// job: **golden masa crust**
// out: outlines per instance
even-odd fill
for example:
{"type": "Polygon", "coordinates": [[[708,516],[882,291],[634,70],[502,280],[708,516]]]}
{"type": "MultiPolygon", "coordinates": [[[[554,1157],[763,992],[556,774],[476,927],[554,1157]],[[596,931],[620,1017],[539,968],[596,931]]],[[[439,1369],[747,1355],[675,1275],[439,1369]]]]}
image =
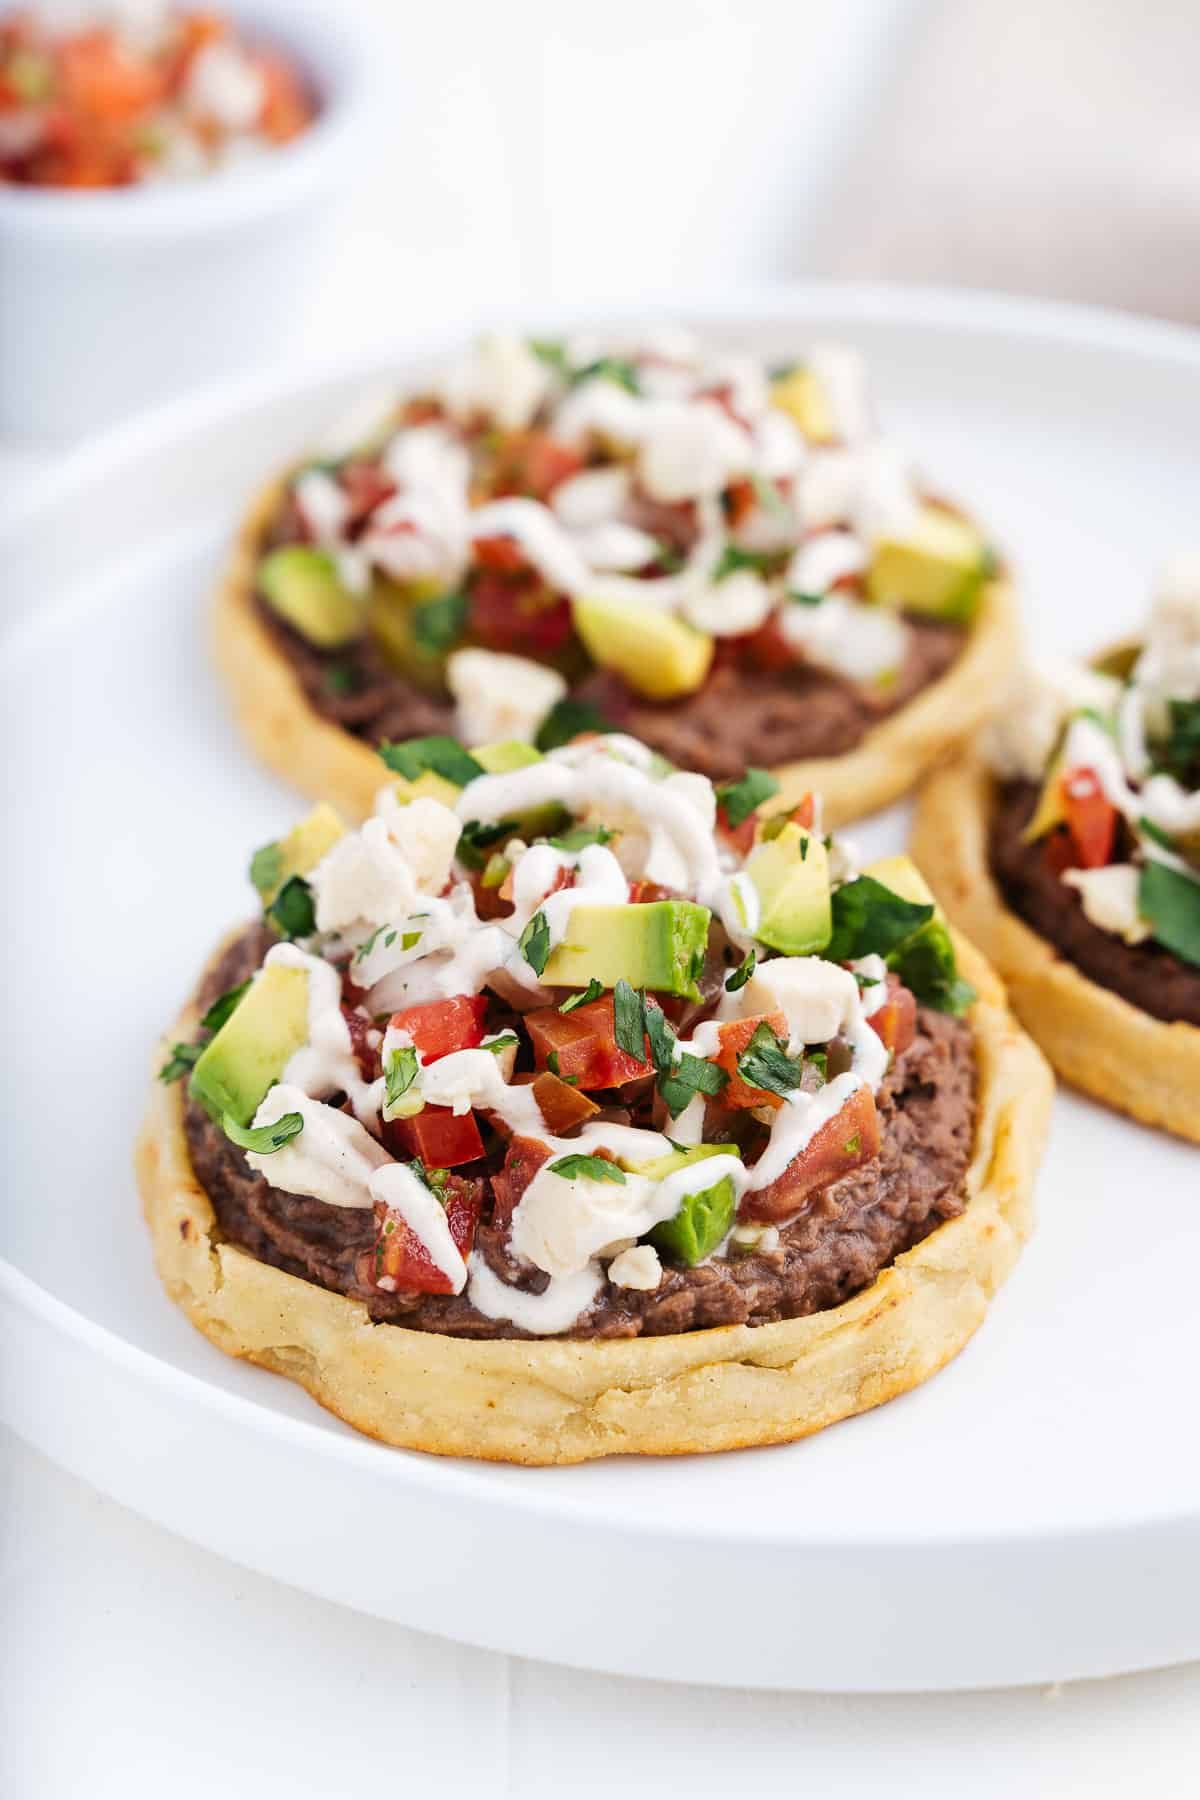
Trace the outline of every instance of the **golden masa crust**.
{"type": "Polygon", "coordinates": [[[1160,1021],[1091,980],[1007,907],[990,873],[988,831],[995,782],[977,753],[968,753],[930,777],[919,796],[911,850],[947,913],[977,943],[1006,984],[1014,1011],[1060,1073],[1069,1083],[1140,1121],[1200,1143],[1200,1029],[1186,1023],[1160,1021]]]}
{"type": "MultiPolygon", "coordinates": [[[[280,503],[287,480],[276,480],[258,496],[242,523],[217,593],[213,622],[214,656],[232,698],[241,729],[258,755],[280,776],[313,798],[328,801],[352,821],[369,815],[382,780],[379,759],[371,747],[315,712],[286,657],[281,655],[254,604],[255,575],[263,534],[280,503]]],[[[823,795],[824,820],[832,827],[883,808],[909,790],[929,767],[953,750],[991,715],[1017,651],[1018,629],[1015,601],[1007,579],[988,582],[966,644],[951,670],[867,734],[859,747],[843,755],[792,763],[775,769],[786,798],[817,790],[823,795]]]]}
{"type": "MultiPolygon", "coordinates": [[[[1047,1064],[1007,1011],[1003,990],[981,956],[959,939],[960,966],[980,994],[973,1012],[980,1107],[965,1210],[887,1268],[870,1287],[836,1309],[781,1323],[604,1342],[498,1340],[478,1342],[372,1323],[361,1304],[257,1261],[219,1236],[211,1205],[189,1162],[180,1085],[154,1083],[136,1151],[136,1168],[159,1276],[196,1326],[222,1349],[296,1379],[319,1402],[358,1429],[391,1444],[430,1452],[533,1465],[566,1464],[614,1454],[677,1454],[792,1441],[914,1388],[948,1362],[971,1337],[1031,1229],[1033,1183],[1047,1128],[1053,1083],[1047,1064]]],[[[197,1009],[189,1004],[171,1038],[195,1032],[197,1009]]]]}

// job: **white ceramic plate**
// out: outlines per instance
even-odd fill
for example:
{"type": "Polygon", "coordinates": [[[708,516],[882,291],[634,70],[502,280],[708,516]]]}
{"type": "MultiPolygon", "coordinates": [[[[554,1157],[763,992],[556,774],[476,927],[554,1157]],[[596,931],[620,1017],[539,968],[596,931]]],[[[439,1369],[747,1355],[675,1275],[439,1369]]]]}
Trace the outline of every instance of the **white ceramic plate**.
{"type": "MultiPolygon", "coordinates": [[[[234,735],[205,654],[205,597],[237,506],[265,470],[313,437],[359,384],[346,372],[187,404],[77,457],[46,482],[0,545],[7,606],[0,655],[6,769],[4,1158],[8,1197],[0,1272],[0,1410],[29,1440],[133,1508],[246,1564],[365,1610],[481,1645],[626,1673],[773,1687],[895,1689],[1021,1682],[1114,1672],[1200,1655],[1200,1460],[1196,1430],[1195,1269],[1200,1260],[1200,1158],[1072,1096],[1061,1097],[1041,1183],[1039,1231],[975,1341],[948,1370],[908,1398],[793,1447],[677,1461],[614,1461],[556,1472],[451,1463],[387,1450],[344,1429],[286,1382],[221,1356],[168,1303],[154,1279],[129,1165],[153,1045],[221,928],[247,911],[246,854],[294,816],[297,798],[255,767],[234,735]]],[[[1136,623],[1155,562],[1196,529],[1200,345],[1172,328],[981,299],[827,289],[713,305],[694,317],[779,352],[817,332],[860,342],[875,368],[886,421],[917,446],[935,478],[979,508],[1019,565],[1031,633],[1040,646],[1085,649],[1136,623]]],[[[876,840],[901,841],[900,817],[872,826],[876,840]]]]}

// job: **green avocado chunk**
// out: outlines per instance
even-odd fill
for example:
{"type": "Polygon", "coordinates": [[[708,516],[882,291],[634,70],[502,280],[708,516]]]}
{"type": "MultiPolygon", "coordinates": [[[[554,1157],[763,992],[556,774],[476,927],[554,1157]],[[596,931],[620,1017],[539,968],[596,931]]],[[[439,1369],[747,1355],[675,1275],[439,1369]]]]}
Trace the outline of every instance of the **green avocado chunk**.
{"type": "Polygon", "coordinates": [[[987,545],[976,529],[960,516],[927,504],[920,509],[912,532],[904,536],[886,536],[878,540],[866,578],[869,597],[882,604],[964,623],[973,616],[981,589],[991,566],[987,545]]]}
{"type": "Polygon", "coordinates": [[[678,1212],[669,1220],[657,1226],[650,1234],[650,1241],[663,1253],[686,1266],[695,1266],[713,1252],[732,1225],[736,1209],[736,1199],[733,1180],[726,1176],[708,1188],[685,1196],[678,1212]]]}
{"type": "Polygon", "coordinates": [[[764,944],[786,955],[807,955],[824,950],[833,932],[828,857],[823,841],[792,821],[772,839],[757,846],[746,863],[746,871],[758,894],[761,914],[754,935],[764,944]]]}
{"type": "Polygon", "coordinates": [[[289,544],[269,552],[258,565],[257,586],[272,609],[302,636],[320,649],[340,649],[360,636],[364,628],[365,603],[343,587],[330,554],[311,545],[289,544]]]}
{"type": "Polygon", "coordinates": [[[711,914],[707,908],[692,902],[674,900],[620,905],[578,905],[569,914],[565,938],[550,954],[541,978],[547,986],[584,987],[593,977],[610,989],[622,978],[634,987],[696,999],[700,997],[697,978],[703,966],[711,914]]]}
{"type": "Polygon", "coordinates": [[[308,1039],[308,974],[305,969],[271,963],[260,972],[231,1016],[206,1046],[191,1074],[191,1091],[218,1120],[227,1111],[243,1126],[250,1124],[265,1094],[282,1076],[290,1058],[308,1039]]]}
{"type": "Polygon", "coordinates": [[[322,803],[281,839],[264,846],[253,855],[250,868],[251,879],[260,894],[264,907],[269,907],[287,881],[294,876],[309,874],[344,834],[345,828],[335,809],[326,803],[322,803]]]}

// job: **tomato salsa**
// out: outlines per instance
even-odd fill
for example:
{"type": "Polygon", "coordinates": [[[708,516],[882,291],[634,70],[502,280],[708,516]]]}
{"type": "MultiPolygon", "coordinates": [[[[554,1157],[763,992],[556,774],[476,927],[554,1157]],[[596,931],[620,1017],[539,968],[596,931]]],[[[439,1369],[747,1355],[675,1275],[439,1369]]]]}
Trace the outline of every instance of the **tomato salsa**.
{"type": "Polygon", "coordinates": [[[248,40],[222,12],[150,5],[97,7],[81,24],[78,7],[57,15],[54,6],[23,8],[0,19],[0,182],[21,186],[93,189],[123,187],[156,180],[188,178],[224,169],[294,139],[310,125],[317,106],[301,72],[283,51],[248,40]]]}

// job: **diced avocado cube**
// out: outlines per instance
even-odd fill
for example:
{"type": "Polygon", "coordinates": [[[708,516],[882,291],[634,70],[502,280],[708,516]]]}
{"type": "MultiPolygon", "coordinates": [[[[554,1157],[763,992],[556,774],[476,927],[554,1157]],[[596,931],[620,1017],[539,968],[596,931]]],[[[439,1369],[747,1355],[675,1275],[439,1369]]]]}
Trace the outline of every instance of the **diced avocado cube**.
{"type": "Polygon", "coordinates": [[[703,966],[711,914],[707,908],[688,901],[662,901],[641,904],[574,906],[569,916],[564,940],[551,952],[541,978],[547,986],[581,988],[594,978],[610,989],[622,978],[632,986],[694,999],[700,997],[697,979],[703,966]]]}
{"type": "Polygon", "coordinates": [[[736,1209],[736,1198],[733,1180],[727,1175],[710,1187],[685,1196],[677,1213],[669,1220],[655,1227],[650,1234],[650,1241],[663,1253],[686,1266],[694,1266],[712,1254],[732,1225],[736,1209]]]}
{"type": "Polygon", "coordinates": [[[637,1162],[618,1155],[617,1161],[631,1173],[636,1173],[653,1180],[661,1180],[680,1169],[717,1156],[735,1155],[740,1157],[740,1151],[737,1146],[725,1143],[707,1143],[672,1151],[664,1156],[642,1162],[637,1162]]]}
{"type": "Polygon", "coordinates": [[[931,505],[921,506],[914,529],[904,537],[885,535],[876,541],[867,574],[868,597],[881,604],[960,622],[970,620],[992,563],[987,545],[974,526],[957,515],[931,505]]]}
{"type": "Polygon", "coordinates": [[[308,874],[344,834],[345,828],[335,809],[326,803],[322,803],[281,839],[262,847],[252,858],[250,869],[251,877],[265,908],[270,906],[286,882],[294,876],[308,874]]]}
{"type": "Polygon", "coordinates": [[[289,544],[270,551],[258,565],[257,586],[271,608],[303,637],[320,649],[334,649],[344,646],[362,635],[366,613],[365,599],[350,593],[342,584],[331,555],[311,545],[289,544]]]}
{"type": "Polygon", "coordinates": [[[269,963],[258,975],[227,1021],[210,1041],[195,1064],[191,1078],[191,1091],[216,1119],[228,1111],[243,1125],[249,1125],[268,1090],[281,1078],[292,1055],[308,1041],[308,975],[305,969],[269,963]]]}
{"type": "Polygon", "coordinates": [[[404,805],[420,797],[431,798],[451,809],[455,807],[462,790],[453,782],[432,770],[427,769],[414,779],[397,776],[391,787],[399,804],[404,805]]]}
{"type": "Polygon", "coordinates": [[[712,661],[715,643],[710,635],[699,631],[670,614],[637,603],[594,598],[578,598],[573,605],[574,625],[588,652],[596,663],[621,675],[638,693],[653,699],[667,700],[692,693],[702,685],[712,661]]]}
{"type": "Polygon", "coordinates": [[[816,444],[829,444],[837,437],[824,391],[810,368],[799,364],[773,380],[770,391],[772,404],[788,414],[809,442],[816,444]]]}
{"type": "Polygon", "coordinates": [[[388,663],[399,673],[424,691],[439,694],[445,693],[445,654],[422,638],[415,628],[415,619],[421,607],[441,590],[436,584],[414,583],[403,586],[377,576],[373,582],[366,613],[367,629],[388,663]]]}
{"type": "Polygon", "coordinates": [[[874,861],[862,872],[910,903],[922,905],[934,905],[937,918],[942,916],[934,896],[923,876],[911,858],[904,854],[897,854],[874,861]]]}
{"type": "Polygon", "coordinates": [[[791,821],[776,836],[755,848],[745,866],[758,895],[761,913],[754,935],[763,943],[787,955],[807,955],[824,949],[832,936],[832,913],[828,858],[823,840],[791,821]]]}
{"type": "Polygon", "coordinates": [[[519,740],[508,740],[501,742],[473,747],[471,753],[487,774],[507,773],[543,760],[542,755],[533,745],[519,740]]]}

